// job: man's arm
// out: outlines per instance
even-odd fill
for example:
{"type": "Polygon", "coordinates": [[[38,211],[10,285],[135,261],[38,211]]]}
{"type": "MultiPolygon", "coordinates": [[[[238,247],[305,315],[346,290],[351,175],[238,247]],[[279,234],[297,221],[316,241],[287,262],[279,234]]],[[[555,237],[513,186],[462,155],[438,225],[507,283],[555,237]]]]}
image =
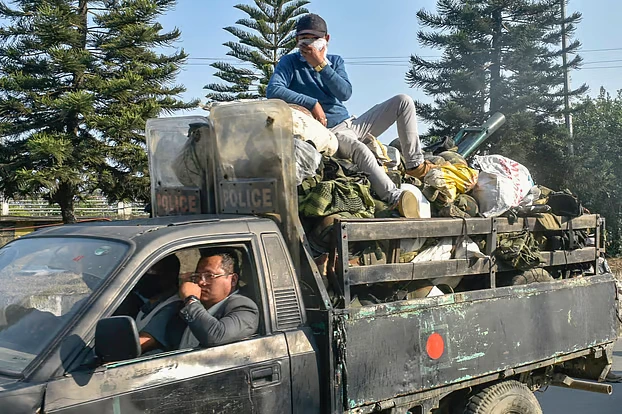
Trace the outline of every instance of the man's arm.
{"type": "Polygon", "coordinates": [[[278,63],[267,87],[266,94],[267,98],[272,99],[280,99],[288,103],[302,106],[311,111],[318,101],[317,99],[293,91],[289,89],[294,73],[293,65],[291,64],[290,59],[284,57],[278,63]]]}
{"type": "Polygon", "coordinates": [[[320,75],[324,84],[337,99],[343,102],[349,100],[352,94],[352,87],[345,69],[345,64],[343,60],[340,56],[336,56],[334,62],[330,65],[328,65],[320,71],[320,75]]]}
{"type": "Polygon", "coordinates": [[[141,352],[144,353],[150,351],[150,350],[159,348],[162,346],[154,337],[149,334],[143,331],[142,330],[139,334],[139,339],[141,348],[141,352]]]}
{"type": "Polygon", "coordinates": [[[221,345],[241,340],[251,336],[257,331],[259,322],[259,316],[258,309],[254,302],[246,297],[240,296],[229,300],[233,302],[226,304],[229,309],[220,320],[210,314],[199,301],[191,303],[182,309],[181,314],[191,331],[198,340],[202,347],[209,347],[221,345]]]}
{"type": "Polygon", "coordinates": [[[171,350],[172,346],[167,336],[167,328],[170,320],[171,320],[176,316],[181,305],[180,301],[169,304],[158,311],[144,328],[139,333],[139,337],[142,353],[155,349],[171,350]]]}

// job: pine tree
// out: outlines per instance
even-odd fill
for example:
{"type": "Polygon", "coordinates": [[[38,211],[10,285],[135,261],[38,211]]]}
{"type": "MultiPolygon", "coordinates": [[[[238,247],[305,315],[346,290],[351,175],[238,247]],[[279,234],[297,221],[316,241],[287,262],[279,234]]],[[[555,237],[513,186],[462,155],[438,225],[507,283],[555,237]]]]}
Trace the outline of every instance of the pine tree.
{"type": "Polygon", "coordinates": [[[578,107],[574,117],[575,137],[575,159],[573,159],[573,169],[564,171],[572,185],[571,189],[577,193],[585,206],[593,212],[600,214],[606,218],[607,236],[608,245],[607,250],[608,255],[622,255],[622,171],[619,167],[622,163],[622,142],[620,138],[622,134],[622,89],[612,96],[601,87],[599,96],[595,98],[586,98],[578,107]]]}
{"type": "MultiPolygon", "coordinates": [[[[499,111],[511,119],[514,114],[529,113],[535,123],[549,121],[563,112],[563,67],[561,63],[561,17],[559,0],[438,0],[436,14],[422,10],[417,13],[420,24],[430,30],[417,33],[421,45],[443,51],[439,60],[427,60],[417,56],[411,56],[411,68],[405,77],[410,86],[422,88],[427,95],[434,98],[434,104],[418,104],[420,115],[432,124],[431,133],[437,135],[451,135],[464,125],[483,122],[492,113],[499,111]]],[[[576,12],[565,19],[568,34],[572,35],[582,15],[576,12]]],[[[577,68],[583,60],[576,54],[566,65],[570,68],[577,68]]],[[[575,53],[580,46],[579,41],[572,41],[566,48],[567,53],[575,53]]],[[[570,92],[571,96],[579,96],[588,89],[583,85],[570,92]]]]}
{"type": "Polygon", "coordinates": [[[311,2],[307,0],[254,0],[255,5],[238,4],[234,7],[244,12],[249,17],[238,20],[235,24],[251,30],[250,31],[234,26],[230,26],[223,29],[236,37],[238,41],[229,41],[223,44],[230,49],[227,55],[237,59],[241,65],[249,65],[250,68],[237,67],[233,64],[221,61],[210,64],[218,71],[213,75],[227,83],[213,83],[206,85],[205,89],[210,90],[207,96],[208,100],[220,102],[241,99],[254,99],[265,96],[265,90],[276,65],[282,56],[289,53],[296,47],[295,26],[298,18],[309,11],[303,7],[311,2]]]}
{"type": "Polygon", "coordinates": [[[183,50],[167,55],[156,52],[155,48],[170,47],[180,36],[178,29],[165,33],[157,19],[175,4],[173,0],[16,0],[10,6],[0,2],[0,16],[6,23],[0,30],[0,133],[3,143],[0,153],[0,190],[10,197],[39,195],[60,206],[64,222],[75,222],[74,203],[82,196],[99,189],[111,200],[147,199],[150,191],[144,133],[145,120],[163,113],[196,106],[199,102],[182,102],[177,96],[186,89],[173,83],[187,56],[183,50]]]}

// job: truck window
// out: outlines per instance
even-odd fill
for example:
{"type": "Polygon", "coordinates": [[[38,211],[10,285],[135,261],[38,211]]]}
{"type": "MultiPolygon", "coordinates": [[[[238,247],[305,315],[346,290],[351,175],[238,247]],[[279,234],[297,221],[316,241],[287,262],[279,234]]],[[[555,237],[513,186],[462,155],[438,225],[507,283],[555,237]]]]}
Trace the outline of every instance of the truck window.
{"type": "MultiPolygon", "coordinates": [[[[262,306],[263,302],[261,294],[255,262],[252,256],[250,243],[238,243],[234,244],[224,244],[202,245],[175,251],[156,260],[141,276],[137,283],[113,314],[116,315],[126,315],[135,318],[139,333],[147,333],[157,340],[158,346],[142,354],[149,355],[182,349],[205,347],[184,340],[184,332],[189,328],[184,319],[181,311],[184,306],[179,296],[179,284],[190,277],[200,275],[198,265],[211,256],[225,253],[234,259],[237,282],[230,295],[240,295],[252,300],[258,309],[258,327],[254,333],[247,337],[255,337],[265,333],[262,306]],[[172,274],[175,274],[176,282],[171,290],[170,280],[172,274]]],[[[202,285],[208,290],[211,286],[202,285]]],[[[219,317],[217,312],[214,316],[219,317]]]]}
{"type": "Polygon", "coordinates": [[[129,248],[126,244],[111,240],[80,237],[40,237],[19,239],[0,249],[0,371],[21,372],[53,339],[77,312],[101,282],[113,273],[126,254],[129,248]]]}

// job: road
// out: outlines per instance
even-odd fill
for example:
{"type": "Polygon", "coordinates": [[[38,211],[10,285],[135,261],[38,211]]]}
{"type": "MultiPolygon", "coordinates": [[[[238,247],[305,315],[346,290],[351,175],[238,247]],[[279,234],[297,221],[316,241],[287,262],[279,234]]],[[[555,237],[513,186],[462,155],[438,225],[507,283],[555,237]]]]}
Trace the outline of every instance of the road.
{"type": "MultiPolygon", "coordinates": [[[[618,414],[622,413],[622,383],[617,384],[613,384],[613,394],[609,396],[607,395],[575,390],[570,390],[557,387],[550,387],[543,393],[538,392],[536,395],[542,407],[544,414],[618,414]]],[[[622,375],[622,340],[616,346],[614,352],[614,360],[613,369],[616,374],[622,375]]]]}

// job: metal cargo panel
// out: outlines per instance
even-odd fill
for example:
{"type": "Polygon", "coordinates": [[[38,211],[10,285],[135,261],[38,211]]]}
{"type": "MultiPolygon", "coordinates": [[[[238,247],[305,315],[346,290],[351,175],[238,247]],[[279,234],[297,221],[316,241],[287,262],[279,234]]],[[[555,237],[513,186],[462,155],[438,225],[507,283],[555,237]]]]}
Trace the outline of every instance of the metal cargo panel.
{"type": "Polygon", "coordinates": [[[351,309],[342,322],[345,332],[345,387],[344,403],[346,409],[458,382],[543,360],[611,341],[617,339],[615,283],[610,275],[572,280],[450,295],[422,300],[392,303],[351,309]]]}

